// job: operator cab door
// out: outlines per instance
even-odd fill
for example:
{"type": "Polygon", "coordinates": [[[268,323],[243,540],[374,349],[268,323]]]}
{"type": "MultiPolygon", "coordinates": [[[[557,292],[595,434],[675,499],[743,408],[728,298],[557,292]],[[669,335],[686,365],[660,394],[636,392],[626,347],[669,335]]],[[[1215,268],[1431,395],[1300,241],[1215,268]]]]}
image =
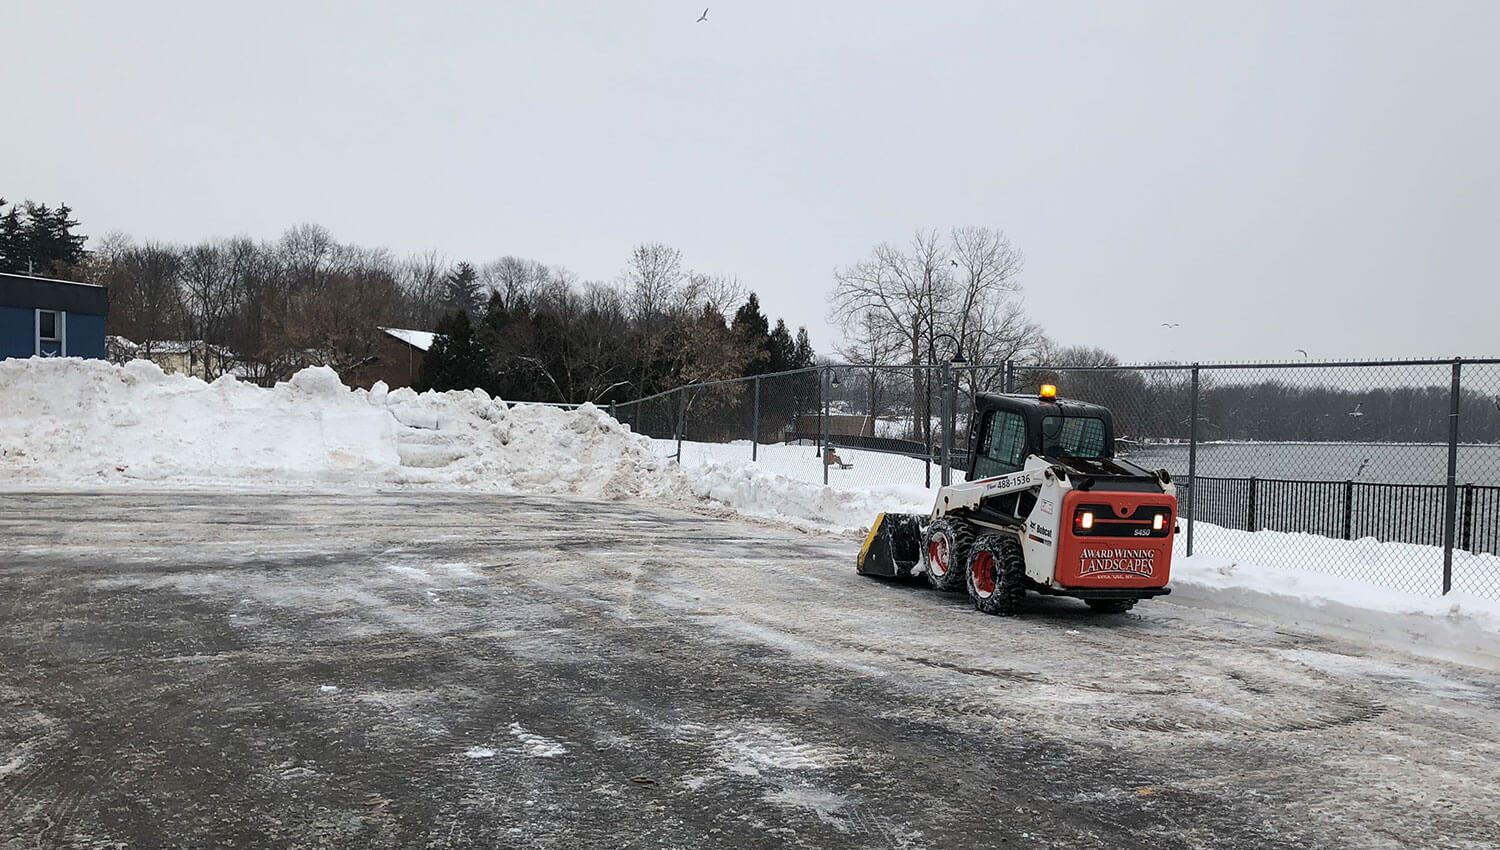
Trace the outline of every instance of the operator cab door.
{"type": "Polygon", "coordinates": [[[1026,427],[1024,417],[1016,412],[1000,410],[986,412],[980,430],[972,468],[967,479],[971,481],[1020,471],[1024,465],[1027,454],[1026,427]]]}
{"type": "MultiPolygon", "coordinates": [[[[968,477],[970,481],[1021,471],[1029,454],[1025,417],[1016,411],[994,410],[985,413],[974,455],[973,466],[968,477]]],[[[1029,511],[1033,498],[1029,493],[1013,493],[996,498],[992,504],[987,504],[981,513],[1006,518],[993,521],[1008,522],[1019,518],[1029,511]]]]}

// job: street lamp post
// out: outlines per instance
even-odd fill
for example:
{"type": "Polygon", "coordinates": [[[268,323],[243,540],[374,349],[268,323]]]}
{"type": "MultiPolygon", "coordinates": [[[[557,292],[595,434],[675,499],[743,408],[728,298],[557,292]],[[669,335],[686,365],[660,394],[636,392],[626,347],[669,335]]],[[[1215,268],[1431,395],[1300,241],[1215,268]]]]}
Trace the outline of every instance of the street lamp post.
{"type": "Polygon", "coordinates": [[[829,445],[831,437],[829,420],[830,416],[831,390],[840,386],[840,380],[831,367],[824,367],[820,389],[823,400],[820,433],[818,443],[818,455],[823,467],[823,483],[827,486],[829,478],[829,445]]]}
{"type": "MultiPolygon", "coordinates": [[[[955,347],[954,355],[941,364],[942,434],[940,460],[940,481],[942,486],[948,486],[951,482],[951,470],[952,452],[956,413],[956,374],[953,367],[967,362],[962,353],[961,342],[950,334],[942,334],[932,339],[943,338],[952,339],[955,347]]],[[[930,357],[935,357],[935,351],[930,348],[930,357]]]]}

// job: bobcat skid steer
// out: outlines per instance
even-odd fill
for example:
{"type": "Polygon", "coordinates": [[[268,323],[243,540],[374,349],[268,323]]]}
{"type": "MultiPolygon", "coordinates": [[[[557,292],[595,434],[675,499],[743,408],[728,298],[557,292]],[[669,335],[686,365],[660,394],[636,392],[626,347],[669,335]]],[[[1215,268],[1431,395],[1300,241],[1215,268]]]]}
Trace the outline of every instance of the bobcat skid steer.
{"type": "Polygon", "coordinates": [[[1150,471],[1114,457],[1113,420],[1108,408],[1056,398],[1056,388],[1046,385],[1037,396],[981,394],[976,398],[974,438],[966,481],[941,488],[930,516],[882,513],[876,519],[858,556],[857,572],[873,576],[910,576],[922,571],[933,588],[953,592],[965,587],[978,610],[1008,616],[1018,611],[1027,590],[1079,598],[1098,611],[1115,614],[1131,608],[1137,600],[1167,594],[1177,510],[1176,490],[1166,470],[1150,471]]]}

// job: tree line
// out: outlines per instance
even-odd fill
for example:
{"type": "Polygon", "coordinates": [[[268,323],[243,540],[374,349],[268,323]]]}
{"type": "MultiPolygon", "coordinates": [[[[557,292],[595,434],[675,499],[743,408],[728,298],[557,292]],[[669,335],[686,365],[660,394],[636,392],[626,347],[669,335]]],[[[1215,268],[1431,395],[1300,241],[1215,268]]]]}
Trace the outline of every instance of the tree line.
{"type": "Polygon", "coordinates": [[[463,273],[454,277],[455,299],[488,293],[479,309],[453,309],[436,322],[437,337],[423,364],[419,384],[432,389],[479,387],[503,398],[574,403],[636,399],[682,386],[813,366],[814,352],[804,327],[793,336],[783,319],[771,325],[754,292],[746,295],[736,279],[686,271],[679,251],[658,242],[636,246],[616,283],[578,282],[541,264],[506,258],[476,278],[484,284],[472,290],[463,273]]]}
{"type": "MultiPolygon", "coordinates": [[[[735,277],[689,270],[679,250],[656,242],[636,246],[614,281],[585,281],[564,267],[509,256],[481,265],[449,262],[434,251],[408,256],[339,242],[321,225],[301,225],[268,242],[239,237],[176,245],[107,234],[88,252],[69,205],[0,201],[0,270],[100,283],[110,288],[108,332],[146,344],[164,340],[204,340],[224,355],[206,366],[210,378],[225,370],[267,385],[311,364],[350,370],[371,358],[382,326],[434,330],[439,334],[420,377],[423,388],[483,388],[503,398],[574,403],[634,400],[683,386],[807,368],[817,359],[804,328],[793,334],[781,319],[773,323],[735,277]]],[[[838,354],[850,364],[921,365],[963,356],[970,362],[997,365],[958,374],[963,398],[1003,389],[1005,361],[1017,363],[1014,389],[1055,382],[1065,395],[1111,406],[1121,436],[1185,439],[1190,424],[1190,386],[1187,371],[1130,370],[1101,348],[1056,346],[1024,312],[1018,279],[1025,259],[1001,231],[963,226],[946,231],[918,231],[907,244],[880,243],[867,258],[835,270],[829,312],[845,331],[838,354]],[[1051,371],[1047,367],[1102,367],[1091,371],[1051,371]]],[[[1232,383],[1209,370],[1200,381],[1198,434],[1205,440],[1445,441],[1447,386],[1356,389],[1283,380],[1232,383]]],[[[908,438],[933,441],[936,370],[907,369],[879,373],[851,370],[834,396],[841,410],[903,415],[908,438]]],[[[821,393],[816,377],[802,374],[767,383],[762,403],[778,419],[813,410],[821,393]]],[[[723,384],[683,394],[701,422],[742,423],[748,402],[742,388],[723,384]]],[[[1500,441],[1500,397],[1467,388],[1461,398],[1464,441],[1500,441]]]]}
{"type": "Polygon", "coordinates": [[[27,201],[0,216],[0,269],[103,284],[111,291],[107,333],[139,343],[146,355],[166,341],[200,340],[208,344],[207,378],[228,372],[268,386],[309,365],[329,365],[342,374],[370,361],[385,326],[435,331],[439,334],[420,377],[422,389],[483,388],[504,398],[575,403],[637,398],[684,384],[811,366],[814,356],[805,328],[792,333],[781,319],[772,324],[737,278],[690,270],[679,250],[656,242],[637,246],[613,282],[583,280],[567,268],[509,256],[480,265],[448,261],[434,251],[406,256],[337,241],[324,226],[302,224],[267,242],[238,237],[178,245],[107,234],[89,251],[67,204],[52,207],[27,201]]]}

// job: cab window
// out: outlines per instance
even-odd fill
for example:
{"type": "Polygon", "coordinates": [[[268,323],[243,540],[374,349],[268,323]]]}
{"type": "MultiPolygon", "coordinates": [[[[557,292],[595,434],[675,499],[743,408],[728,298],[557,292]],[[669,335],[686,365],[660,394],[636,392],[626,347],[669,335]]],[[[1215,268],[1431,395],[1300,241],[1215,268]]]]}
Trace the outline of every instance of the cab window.
{"type": "Polygon", "coordinates": [[[1073,458],[1098,458],[1104,456],[1105,444],[1105,431],[1103,419],[1091,417],[1071,417],[1049,416],[1042,419],[1043,451],[1046,456],[1073,458]]]}
{"type": "Polygon", "coordinates": [[[1020,414],[1002,411],[992,413],[986,418],[971,479],[975,480],[1020,471],[1026,456],[1026,432],[1024,420],[1020,414]]]}

